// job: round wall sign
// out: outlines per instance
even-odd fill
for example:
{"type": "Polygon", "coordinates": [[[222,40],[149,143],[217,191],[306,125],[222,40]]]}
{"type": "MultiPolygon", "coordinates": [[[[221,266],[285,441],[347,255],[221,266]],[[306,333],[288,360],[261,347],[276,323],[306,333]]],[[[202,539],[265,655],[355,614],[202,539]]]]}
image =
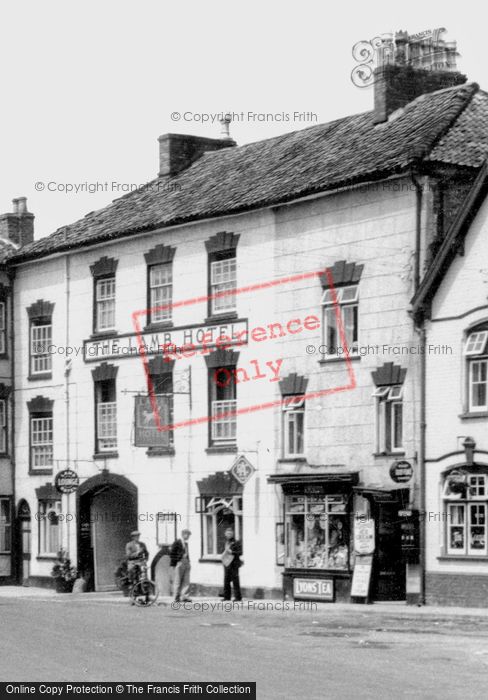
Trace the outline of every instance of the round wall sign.
{"type": "Polygon", "coordinates": [[[413,469],[412,464],[405,460],[397,460],[391,465],[390,470],[390,475],[393,481],[397,483],[404,483],[409,482],[413,475],[413,469]]]}
{"type": "Polygon", "coordinates": [[[69,469],[65,469],[57,473],[55,480],[55,487],[59,492],[68,494],[71,493],[77,489],[79,485],[79,478],[77,474],[73,470],[69,469]]]}

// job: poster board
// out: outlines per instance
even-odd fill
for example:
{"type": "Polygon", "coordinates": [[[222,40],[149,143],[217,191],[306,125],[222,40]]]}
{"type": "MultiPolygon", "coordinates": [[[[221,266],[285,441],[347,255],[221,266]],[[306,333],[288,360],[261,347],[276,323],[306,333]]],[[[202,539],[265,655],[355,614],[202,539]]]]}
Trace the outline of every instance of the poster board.
{"type": "Polygon", "coordinates": [[[371,555],[358,555],[356,557],[352,580],[351,593],[351,597],[368,598],[371,580],[373,556],[371,555]]]}

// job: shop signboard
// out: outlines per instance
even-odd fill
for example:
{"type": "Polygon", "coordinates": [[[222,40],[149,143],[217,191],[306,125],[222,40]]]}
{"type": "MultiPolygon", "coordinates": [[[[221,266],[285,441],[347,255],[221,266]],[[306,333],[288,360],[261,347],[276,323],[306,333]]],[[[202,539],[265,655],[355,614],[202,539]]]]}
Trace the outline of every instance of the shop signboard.
{"type": "Polygon", "coordinates": [[[351,597],[368,598],[371,578],[373,555],[360,555],[356,556],[351,589],[351,597]]]}
{"type": "Polygon", "coordinates": [[[374,520],[370,518],[366,518],[362,516],[358,516],[355,520],[354,529],[354,548],[356,553],[360,555],[364,555],[373,554],[375,547],[375,524],[374,520]]]}
{"type": "Polygon", "coordinates": [[[334,583],[332,579],[293,578],[293,594],[296,599],[325,601],[333,601],[334,597],[334,583]]]}
{"type": "MultiPolygon", "coordinates": [[[[155,412],[150,396],[145,395],[135,396],[135,446],[140,447],[170,447],[171,433],[171,429],[158,429],[155,419],[155,412]]],[[[157,405],[161,426],[164,428],[169,428],[171,424],[171,419],[170,415],[171,407],[171,395],[154,395],[154,399],[157,405]]]]}
{"type": "Polygon", "coordinates": [[[403,460],[397,460],[390,466],[390,475],[392,479],[395,483],[406,483],[410,481],[412,477],[413,473],[413,468],[410,462],[403,460]]]}
{"type": "Polygon", "coordinates": [[[69,494],[76,490],[79,485],[79,478],[77,473],[70,469],[66,469],[57,473],[55,479],[55,486],[58,492],[62,493],[69,494]]]}
{"type": "Polygon", "coordinates": [[[250,479],[255,470],[254,466],[252,465],[246,457],[242,455],[237,458],[231,467],[230,471],[237,480],[243,485],[250,479]]]}

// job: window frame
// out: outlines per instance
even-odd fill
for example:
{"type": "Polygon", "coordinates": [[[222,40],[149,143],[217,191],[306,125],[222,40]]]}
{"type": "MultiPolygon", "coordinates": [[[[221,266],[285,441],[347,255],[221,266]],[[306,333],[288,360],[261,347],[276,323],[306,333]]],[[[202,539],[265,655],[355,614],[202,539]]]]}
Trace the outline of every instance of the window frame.
{"type": "Polygon", "coordinates": [[[52,376],[52,356],[45,347],[43,352],[35,351],[35,343],[38,346],[45,343],[47,346],[52,343],[52,318],[44,317],[31,319],[29,326],[29,376],[35,378],[39,377],[43,378],[52,376]],[[33,336],[36,329],[44,330],[49,329],[46,333],[46,338],[39,340],[34,340],[33,336]],[[44,361],[45,365],[39,369],[35,369],[36,360],[44,361]]]}
{"type": "Polygon", "coordinates": [[[29,466],[30,472],[35,473],[48,471],[52,472],[54,465],[54,420],[52,411],[46,411],[44,412],[33,412],[29,413],[29,466]],[[51,420],[50,428],[40,432],[46,432],[51,434],[51,442],[34,442],[34,421],[40,421],[51,420]],[[34,448],[51,447],[51,460],[49,464],[38,465],[34,466],[34,448]]]}
{"type": "Polygon", "coordinates": [[[8,403],[7,398],[0,398],[0,455],[9,455],[8,437],[8,403]]]}
{"type": "Polygon", "coordinates": [[[337,313],[336,309],[338,308],[341,315],[343,329],[346,342],[348,333],[349,321],[346,317],[344,310],[352,309],[353,320],[352,329],[352,335],[353,337],[351,346],[347,348],[349,356],[359,356],[360,337],[359,326],[359,305],[360,301],[359,292],[359,282],[352,284],[347,284],[332,288],[329,287],[323,290],[321,301],[321,313],[323,330],[322,333],[322,340],[323,344],[327,349],[327,354],[323,356],[325,360],[345,356],[344,349],[340,344],[341,340],[337,320],[337,313]],[[335,336],[335,346],[329,343],[329,328],[333,328],[335,336]],[[344,299],[346,292],[355,288],[355,294],[349,299],[344,299]],[[330,316],[333,320],[333,324],[328,323],[330,316]],[[342,352],[337,352],[340,347],[342,352]]]}
{"type": "Polygon", "coordinates": [[[147,265],[147,292],[149,315],[149,322],[152,324],[163,324],[172,322],[173,310],[172,306],[173,300],[173,284],[174,280],[173,269],[173,261],[152,263],[147,265]],[[152,274],[156,268],[164,268],[169,271],[171,279],[163,284],[155,285],[152,284],[152,274]],[[153,299],[153,290],[170,288],[169,301],[163,301],[155,302],[153,299]],[[166,315],[161,318],[156,317],[152,309],[167,304],[170,306],[166,311],[166,315]]]}
{"type": "Polygon", "coordinates": [[[117,391],[116,378],[113,377],[94,381],[94,399],[95,443],[95,454],[105,455],[115,453],[118,448],[118,420],[117,391]],[[101,436],[101,414],[108,406],[110,411],[114,409],[114,416],[108,423],[113,425],[115,429],[113,433],[101,436]],[[110,401],[102,401],[100,397],[103,391],[108,389],[114,398],[110,401]],[[102,446],[102,441],[110,441],[114,444],[107,446],[102,446]]]}
{"type": "Polygon", "coordinates": [[[468,411],[473,414],[478,413],[484,413],[488,411],[488,356],[475,355],[477,356],[469,356],[467,372],[468,378],[468,411]],[[485,385],[485,402],[483,405],[475,406],[473,401],[474,397],[474,388],[473,375],[474,367],[479,365],[481,367],[485,366],[485,380],[476,382],[476,385],[485,385]]]}
{"type": "Polygon", "coordinates": [[[376,387],[372,394],[375,399],[375,448],[376,454],[391,455],[400,454],[404,454],[405,449],[404,424],[404,384],[394,384],[376,387]],[[395,413],[400,406],[401,414],[401,443],[396,445],[396,430],[395,413]]]}
{"type": "Polygon", "coordinates": [[[97,276],[93,279],[94,290],[93,295],[94,304],[93,311],[93,330],[94,334],[103,334],[113,332],[116,330],[116,292],[117,288],[116,283],[116,276],[115,272],[110,274],[97,276]],[[109,302],[113,302],[113,325],[110,326],[100,327],[100,320],[99,316],[100,312],[100,304],[109,302]],[[107,283],[108,282],[113,282],[113,297],[107,298],[99,299],[98,292],[100,285],[107,283]]]}
{"type": "Polygon", "coordinates": [[[444,530],[444,543],[445,551],[448,556],[458,556],[466,558],[488,557],[488,474],[486,470],[482,472],[470,471],[465,472],[465,489],[453,491],[449,488],[449,477],[451,472],[444,477],[442,500],[446,514],[446,520],[444,530]],[[462,546],[452,546],[454,530],[462,534],[462,546]],[[453,518],[452,513],[462,513],[462,518],[453,518]],[[474,546],[473,542],[480,541],[479,537],[484,546],[474,546]],[[476,512],[482,514],[480,518],[481,522],[477,522],[476,512]]]}
{"type": "Polygon", "coordinates": [[[226,366],[208,369],[208,408],[211,419],[209,422],[209,447],[220,447],[233,446],[237,445],[237,414],[226,416],[226,410],[231,413],[237,409],[237,384],[234,372],[236,365],[226,366]],[[215,379],[215,374],[222,370],[223,368],[231,373],[231,379],[226,387],[220,387],[215,379]],[[214,415],[218,413],[215,404],[229,403],[228,408],[223,411],[224,418],[218,420],[214,420],[214,415]],[[230,436],[219,437],[217,434],[219,425],[229,425],[231,434],[230,436]],[[218,398],[219,389],[225,391],[229,386],[233,388],[229,391],[230,397],[218,398]]]}
{"type": "Polygon", "coordinates": [[[0,356],[7,356],[7,307],[6,302],[3,298],[0,302],[0,356]]]}
{"type": "Polygon", "coordinates": [[[2,520],[2,510],[0,506],[0,535],[3,533],[3,537],[0,536],[0,554],[4,555],[8,555],[12,553],[12,517],[13,513],[12,498],[9,496],[0,496],[0,503],[7,503],[7,509],[6,507],[7,515],[5,521],[2,520]],[[1,548],[2,541],[10,546],[7,548],[1,548]]]}
{"type": "Polygon", "coordinates": [[[301,458],[305,457],[305,399],[303,395],[291,395],[283,397],[282,404],[282,454],[285,459],[301,458]],[[299,416],[301,416],[301,435],[302,451],[289,451],[290,437],[290,430],[292,424],[294,427],[294,438],[293,442],[296,449],[299,445],[299,432],[297,425],[299,416]]]}
{"type": "Polygon", "coordinates": [[[229,295],[215,299],[214,295],[221,291],[228,291],[221,289],[215,289],[216,287],[234,283],[233,289],[237,291],[237,252],[236,248],[225,250],[208,254],[208,316],[211,318],[216,317],[235,316],[237,313],[237,294],[233,295],[229,295]],[[234,279],[229,282],[213,282],[213,275],[214,265],[218,263],[223,263],[227,261],[234,261],[234,279]],[[222,308],[216,308],[214,304],[228,299],[233,299],[233,305],[222,308]]]}
{"type": "Polygon", "coordinates": [[[58,553],[61,548],[61,538],[62,534],[61,529],[61,520],[59,516],[61,515],[61,498],[57,499],[38,499],[39,524],[38,533],[38,553],[39,557],[57,557],[58,553]],[[52,550],[46,546],[51,540],[51,533],[48,528],[53,525],[50,515],[53,512],[57,519],[56,525],[57,529],[57,540],[56,547],[52,550]]]}
{"type": "MultiPolygon", "coordinates": [[[[233,526],[235,539],[243,543],[243,497],[241,493],[228,496],[203,496],[205,504],[200,513],[201,523],[201,559],[213,561],[221,556],[222,552],[216,551],[218,543],[218,528],[217,515],[223,510],[231,510],[234,521],[233,526]],[[214,545],[212,553],[208,551],[208,524],[210,520],[212,531],[212,538],[214,545]],[[206,511],[209,507],[213,508],[212,513],[206,511]]],[[[225,529],[231,525],[224,525],[225,529]]]]}

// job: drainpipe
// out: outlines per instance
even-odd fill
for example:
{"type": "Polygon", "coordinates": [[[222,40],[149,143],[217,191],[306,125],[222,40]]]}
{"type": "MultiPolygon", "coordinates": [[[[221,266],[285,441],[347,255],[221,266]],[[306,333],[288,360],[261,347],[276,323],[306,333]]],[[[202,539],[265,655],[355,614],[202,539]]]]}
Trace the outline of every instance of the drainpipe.
{"type": "MultiPolygon", "coordinates": [[[[67,468],[71,468],[70,457],[70,388],[69,381],[71,366],[71,359],[66,359],[64,372],[65,382],[65,409],[66,431],[65,443],[66,457],[66,464],[67,468]]],[[[68,253],[65,257],[65,341],[66,353],[69,346],[70,337],[69,334],[69,316],[70,294],[70,257],[68,253]]],[[[66,527],[67,551],[70,552],[70,518],[66,517],[66,527]]],[[[67,515],[69,515],[70,503],[70,493],[66,495],[66,506],[67,515]]]]}
{"type": "Polygon", "coordinates": [[[17,575],[20,571],[20,578],[22,583],[23,572],[22,569],[22,561],[19,561],[17,544],[20,534],[16,506],[16,494],[15,435],[15,362],[14,355],[15,351],[14,338],[14,288],[15,270],[9,270],[7,274],[10,282],[10,304],[8,342],[7,351],[10,352],[10,383],[11,387],[10,398],[10,420],[9,441],[10,465],[12,492],[11,529],[11,543],[12,551],[11,556],[12,578],[18,583],[17,575]]]}
{"type": "MultiPolygon", "coordinates": [[[[419,501],[419,509],[420,513],[419,524],[419,542],[420,552],[419,556],[420,576],[420,604],[425,604],[425,567],[426,561],[425,540],[425,509],[426,500],[425,489],[425,442],[426,420],[426,335],[423,312],[421,317],[416,324],[416,329],[419,334],[420,350],[420,411],[419,434],[418,469],[419,501]]],[[[414,294],[418,291],[420,284],[420,274],[422,233],[421,226],[423,188],[417,177],[418,171],[414,166],[411,171],[410,176],[416,192],[415,237],[414,268],[414,294]]]]}

